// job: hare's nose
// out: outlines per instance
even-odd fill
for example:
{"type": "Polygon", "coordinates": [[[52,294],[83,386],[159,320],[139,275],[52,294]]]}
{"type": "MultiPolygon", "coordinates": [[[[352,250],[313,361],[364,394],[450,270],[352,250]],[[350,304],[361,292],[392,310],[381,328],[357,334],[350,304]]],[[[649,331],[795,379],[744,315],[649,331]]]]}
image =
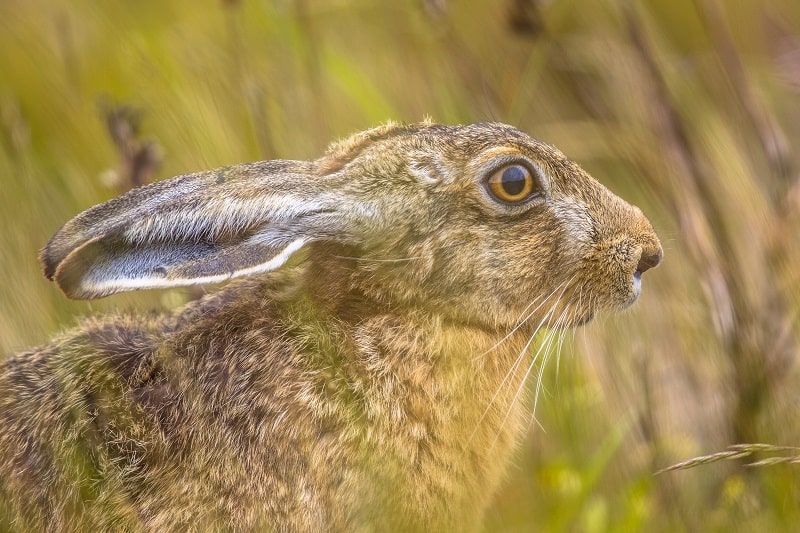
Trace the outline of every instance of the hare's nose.
{"type": "Polygon", "coordinates": [[[662,247],[658,246],[653,248],[644,248],[636,269],[636,273],[640,275],[646,271],[657,266],[661,261],[663,257],[663,252],[662,247]]]}

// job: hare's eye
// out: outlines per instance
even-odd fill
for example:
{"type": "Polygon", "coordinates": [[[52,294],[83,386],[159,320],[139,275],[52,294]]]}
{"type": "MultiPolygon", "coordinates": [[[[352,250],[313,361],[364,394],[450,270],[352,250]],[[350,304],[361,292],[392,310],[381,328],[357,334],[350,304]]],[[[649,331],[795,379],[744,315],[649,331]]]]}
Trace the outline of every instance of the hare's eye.
{"type": "Polygon", "coordinates": [[[491,192],[494,197],[501,201],[511,203],[517,203],[526,200],[537,191],[536,182],[529,169],[523,165],[517,164],[502,167],[491,175],[488,181],[488,185],[491,192]]]}

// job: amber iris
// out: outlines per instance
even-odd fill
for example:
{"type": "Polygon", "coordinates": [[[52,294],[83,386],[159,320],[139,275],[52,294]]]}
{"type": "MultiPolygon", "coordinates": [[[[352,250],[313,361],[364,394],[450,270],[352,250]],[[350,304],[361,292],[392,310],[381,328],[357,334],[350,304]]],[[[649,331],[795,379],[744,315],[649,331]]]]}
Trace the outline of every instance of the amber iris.
{"type": "Polygon", "coordinates": [[[505,202],[516,203],[523,201],[530,197],[536,190],[534,179],[529,169],[523,165],[515,164],[507,166],[501,168],[492,174],[488,181],[489,188],[492,194],[498,199],[505,202]]]}

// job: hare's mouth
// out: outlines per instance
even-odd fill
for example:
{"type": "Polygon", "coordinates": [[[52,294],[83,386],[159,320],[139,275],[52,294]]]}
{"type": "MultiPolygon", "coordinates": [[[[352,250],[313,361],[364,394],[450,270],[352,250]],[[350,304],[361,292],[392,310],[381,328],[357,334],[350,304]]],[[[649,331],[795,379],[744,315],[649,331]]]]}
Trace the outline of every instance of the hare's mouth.
{"type": "Polygon", "coordinates": [[[634,304],[638,299],[641,294],[642,290],[642,270],[636,269],[632,277],[632,280],[630,288],[630,295],[629,297],[623,306],[624,309],[634,304]]]}
{"type": "Polygon", "coordinates": [[[642,271],[637,269],[634,273],[633,278],[633,298],[634,302],[638,298],[641,293],[642,287],[642,271]]]}
{"type": "Polygon", "coordinates": [[[642,292],[642,272],[637,270],[632,274],[627,274],[628,282],[620,284],[616,290],[612,290],[607,301],[607,309],[612,312],[618,312],[626,310],[634,304],[639,298],[642,292]]]}

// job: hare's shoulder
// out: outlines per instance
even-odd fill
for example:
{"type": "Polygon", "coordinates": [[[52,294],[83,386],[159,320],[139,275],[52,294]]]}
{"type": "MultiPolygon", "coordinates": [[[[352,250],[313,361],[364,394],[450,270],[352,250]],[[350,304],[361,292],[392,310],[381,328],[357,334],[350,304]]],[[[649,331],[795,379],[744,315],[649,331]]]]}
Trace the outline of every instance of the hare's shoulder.
{"type": "Polygon", "coordinates": [[[7,385],[13,388],[31,388],[43,393],[50,385],[75,386],[87,383],[87,376],[98,377],[102,375],[118,374],[126,382],[140,372],[143,361],[152,357],[164,338],[163,316],[154,314],[149,316],[119,315],[86,319],[78,327],[61,334],[47,344],[26,352],[19,353],[5,361],[0,372],[7,380],[12,379],[7,385]]]}

